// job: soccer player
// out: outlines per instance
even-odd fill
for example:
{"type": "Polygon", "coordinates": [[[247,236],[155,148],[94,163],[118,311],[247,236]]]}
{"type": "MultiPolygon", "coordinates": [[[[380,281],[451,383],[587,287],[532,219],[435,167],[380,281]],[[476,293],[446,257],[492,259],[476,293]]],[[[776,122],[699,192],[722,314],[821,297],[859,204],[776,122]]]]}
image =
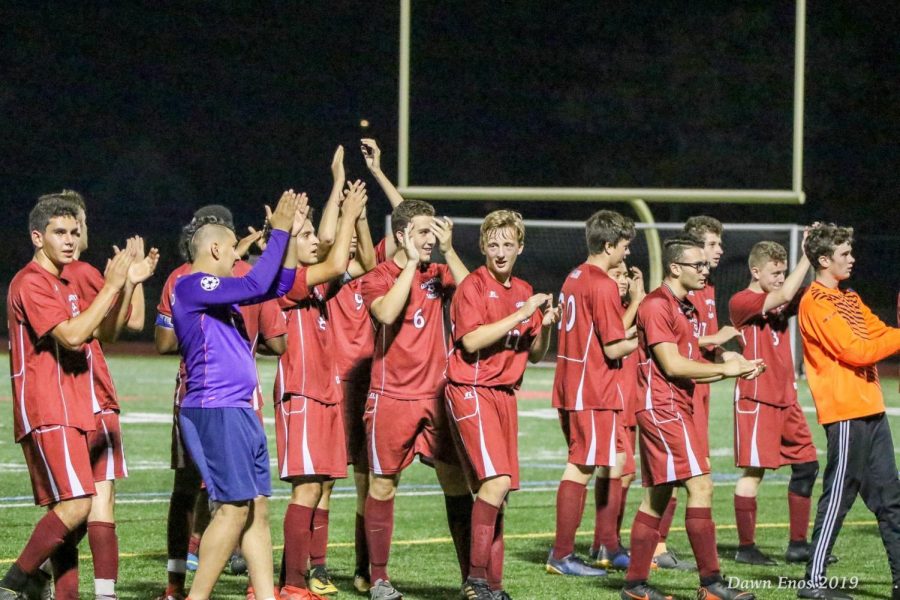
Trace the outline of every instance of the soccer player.
{"type": "Polygon", "coordinates": [[[469,273],[452,248],[452,222],[436,217],[432,205],[418,200],[404,200],[392,212],[392,233],[398,249],[391,259],[380,264],[361,278],[361,293],[368,309],[377,322],[375,350],[365,417],[370,469],[370,486],[365,508],[365,520],[373,586],[370,590],[371,600],[395,600],[403,596],[390,583],[387,569],[394,518],[394,499],[400,474],[418,454],[433,465],[444,492],[451,532],[464,581],[468,568],[469,518],[472,501],[453,446],[442,401],[449,344],[444,325],[443,309],[456,287],[469,273]],[[448,264],[431,263],[431,254],[437,244],[448,264]]]}
{"type": "Polygon", "coordinates": [[[859,494],[876,517],[892,574],[894,600],[900,600],[900,492],[894,447],[876,367],[877,362],[900,352],[900,329],[889,327],[877,318],[854,291],[841,289],[840,284],[850,277],[856,259],[852,256],[853,229],[832,224],[818,224],[811,226],[803,250],[815,270],[816,278],[800,301],[798,320],[802,339],[807,377],[819,421],[824,427],[827,440],[827,459],[812,539],[812,552],[806,568],[807,586],[798,590],[798,598],[843,599],[852,597],[826,585],[827,560],[845,517],[859,494]]]}
{"type": "MultiPolygon", "coordinates": [[[[632,453],[626,456],[621,479],[621,491],[618,514],[616,518],[616,547],[624,549],[621,542],[621,531],[628,492],[635,478],[636,469],[634,454],[637,450],[637,428],[635,414],[638,401],[637,379],[638,375],[638,352],[631,352],[622,359],[619,382],[625,406],[618,424],[623,429],[632,453]]],[[[636,328],[634,324],[639,304],[646,294],[642,272],[636,267],[629,267],[624,262],[607,272],[617,283],[624,310],[622,322],[628,336],[636,328]]],[[[605,521],[609,494],[609,478],[595,478],[595,504],[596,512],[594,538],[590,551],[590,556],[594,565],[603,568],[616,567],[610,560],[600,561],[604,558],[599,551],[606,529],[605,521]]],[[[620,565],[624,565],[624,560],[620,558],[620,565]]]]}
{"type": "MultiPolygon", "coordinates": [[[[318,242],[311,220],[305,221],[295,243],[299,265],[293,286],[279,302],[287,322],[287,351],[280,357],[275,387],[276,435],[279,477],[292,485],[291,498],[284,519],[284,544],[281,595],[283,600],[297,600],[322,597],[311,589],[306,575],[315,524],[314,516],[322,496],[324,482],[345,477],[347,462],[341,396],[336,369],[333,327],[326,304],[328,290],[324,284],[341,276],[347,269],[351,239],[367,199],[364,185],[359,181],[350,185],[342,206],[342,214],[333,246],[323,260],[319,261],[318,242]]],[[[323,562],[325,551],[320,547],[312,570],[321,589],[331,583],[323,562]]],[[[320,534],[318,544],[327,544],[327,531],[320,534]]]]}
{"type": "Polygon", "coordinates": [[[213,516],[200,544],[201,557],[189,598],[207,600],[233,548],[239,541],[249,568],[252,586],[261,599],[273,599],[272,558],[267,499],[271,493],[265,432],[250,403],[259,380],[238,305],[256,303],[285,294],[293,283],[296,265],[296,251],[293,240],[306,216],[305,197],[285,191],[269,221],[272,231],[266,251],[245,277],[230,277],[238,257],[235,232],[217,222],[199,221],[190,239],[192,262],[191,273],[181,277],[175,286],[172,308],[176,336],[186,369],[185,392],[179,415],[182,438],[192,461],[200,472],[214,506],[213,516]]]}
{"type": "Polygon", "coordinates": [[[503,547],[503,515],[508,493],[519,488],[516,398],[514,391],[520,387],[527,361],[535,363],[543,359],[549,346],[551,327],[559,318],[559,309],[552,306],[552,295],[535,294],[528,283],[512,275],[513,268],[524,247],[525,228],[520,213],[499,209],[486,216],[480,228],[480,248],[485,257],[485,265],[472,272],[459,286],[450,306],[454,346],[449,359],[445,394],[455,441],[465,457],[471,482],[478,495],[473,509],[469,574],[462,588],[462,595],[473,600],[509,599],[502,587],[503,547]]]}
{"type": "MultiPolygon", "coordinates": [[[[181,437],[178,418],[180,405],[185,393],[185,365],[180,361],[173,398],[173,423],[171,441],[171,467],[174,471],[173,486],[167,516],[167,590],[156,600],[183,600],[186,573],[188,566],[186,559],[198,553],[200,536],[192,536],[192,527],[200,535],[209,523],[208,496],[202,486],[200,474],[186,454],[181,437]]],[[[190,238],[200,220],[213,221],[234,230],[232,211],[221,205],[206,205],[196,210],[190,223],[183,228],[178,250],[185,262],[171,273],[164,284],[157,310],[155,329],[155,340],[157,351],[162,354],[178,354],[178,345],[172,320],[172,302],[175,284],[180,277],[190,273],[192,259],[190,247],[190,238]]],[[[284,335],[286,331],[281,314],[273,299],[264,303],[239,307],[254,351],[260,340],[275,354],[283,353],[285,348],[284,335]]],[[[240,240],[236,252],[242,256],[253,242],[261,236],[262,232],[254,232],[240,240]]],[[[233,275],[242,276],[249,272],[251,266],[243,261],[237,261],[233,275]]],[[[253,400],[254,409],[261,412],[262,394],[258,387],[253,400]]]]}
{"type": "MultiPolygon", "coordinates": [[[[375,139],[364,138],[360,140],[362,153],[368,169],[379,185],[391,205],[392,211],[404,200],[397,189],[382,170],[380,165],[381,151],[375,139]]],[[[394,256],[397,248],[393,235],[386,235],[375,247],[377,262],[380,263],[394,256]]]]}
{"type": "Polygon", "coordinates": [[[563,314],[560,320],[557,362],[553,388],[553,405],[559,412],[559,419],[568,448],[568,458],[557,493],[556,508],[556,537],[545,566],[547,573],[582,576],[605,576],[607,571],[589,565],[574,553],[575,534],[582,517],[586,496],[586,487],[595,471],[598,478],[607,480],[601,514],[597,515],[601,529],[597,561],[619,568],[628,567],[628,555],[618,544],[616,526],[621,498],[621,479],[627,456],[634,453],[627,445],[621,423],[625,400],[620,383],[622,359],[637,349],[637,335],[627,335],[623,320],[624,311],[617,282],[608,275],[609,270],[619,266],[629,254],[629,246],[635,234],[634,222],[613,211],[599,210],[586,221],[587,260],[570,272],[563,284],[559,299],[563,314]]]}
{"type": "MultiPolygon", "coordinates": [[[[145,258],[142,238],[135,237],[128,240],[127,249],[135,254],[126,282],[114,308],[117,318],[105,320],[112,326],[98,328],[100,339],[91,339],[87,345],[87,353],[91,377],[91,400],[95,421],[95,428],[87,437],[96,494],[92,498],[92,504],[87,523],[87,534],[93,558],[95,597],[103,600],[115,598],[115,583],[118,577],[118,539],[116,534],[114,510],[115,480],[127,477],[127,469],[119,419],[119,406],[116,392],[100,341],[113,343],[124,326],[133,331],[141,331],[144,323],[144,298],[142,284],[155,270],[158,260],[158,251],[153,247],[145,258]]],[[[62,277],[69,282],[83,302],[91,304],[104,285],[103,275],[93,266],[78,259],[88,246],[86,211],[83,197],[75,191],[65,190],[61,193],[41,196],[39,202],[60,198],[70,199],[79,206],[79,222],[81,233],[74,260],[64,267],[62,277]]]]}
{"type": "Polygon", "coordinates": [[[699,424],[694,423],[694,381],[710,382],[729,377],[756,377],[764,367],[761,361],[748,361],[739,355],[718,364],[697,361],[699,324],[694,305],[686,299],[689,291],[702,289],[709,271],[702,243],[691,235],[665,240],[663,259],[665,276],[661,286],[646,296],[638,308],[637,325],[639,344],[639,391],[644,401],[637,411],[639,430],[642,480],[646,492],[631,528],[631,560],[621,595],[623,599],[662,600],[669,597],[647,584],[654,550],[658,542],[660,518],[668,503],[675,485],[681,484],[687,489],[686,530],[697,562],[700,578],[698,597],[723,600],[752,600],[753,595],[730,586],[721,576],[716,549],[716,535],[711,513],[713,487],[708,464],[698,452],[699,424]]]}
{"type": "Polygon", "coordinates": [[[111,311],[128,278],[128,271],[135,258],[132,247],[116,254],[107,266],[103,285],[90,305],[83,301],[61,273],[76,257],[80,233],[79,206],[67,198],[53,198],[37,203],[29,215],[29,231],[34,250],[33,260],[17,273],[10,284],[7,300],[15,441],[21,445],[31,479],[36,504],[49,509],[36,525],[26,546],[0,582],[0,599],[11,600],[26,599],[25,589],[36,582],[40,565],[50,557],[55,577],[56,597],[62,600],[78,599],[77,545],[84,535],[95,492],[87,435],[95,429],[87,344],[105,319],[118,316],[111,311]]]}
{"type": "MultiPolygon", "coordinates": [[[[355,521],[355,568],[353,580],[354,589],[364,594],[370,589],[369,562],[365,536],[364,513],[365,499],[368,493],[368,467],[363,416],[369,384],[372,357],[374,350],[374,329],[360,292],[359,276],[375,266],[375,253],[364,208],[356,222],[356,230],[350,245],[350,261],[344,274],[332,283],[328,293],[327,309],[334,339],[333,350],[341,383],[341,397],[347,446],[347,463],[353,465],[354,481],[357,497],[355,521]]],[[[313,517],[313,528],[310,550],[311,573],[308,579],[310,590],[321,594],[337,592],[337,588],[331,583],[326,566],[330,496],[335,480],[328,480],[323,486],[323,493],[313,517]]],[[[345,177],[343,165],[343,148],[339,147],[332,162],[333,188],[320,222],[318,231],[320,255],[326,254],[334,243],[345,177]]]]}
{"type": "Polygon", "coordinates": [[[734,449],[736,466],[745,470],[735,486],[734,505],[739,541],[735,562],[759,565],[777,565],[754,545],[758,489],[766,470],[791,464],[791,477],[788,487],[788,507],[790,526],[790,539],[786,557],[787,562],[806,562],[810,556],[807,536],[812,494],[818,470],[817,454],[803,411],[798,403],[789,332],[789,318],[795,315],[802,295],[798,293],[809,269],[809,260],[803,255],[792,273],[787,276],[787,251],[777,242],[765,241],[753,245],[748,260],[751,277],[750,285],[729,300],[729,314],[734,325],[740,332],[739,339],[745,359],[763,359],[768,370],[753,381],[737,379],[734,406],[734,449]]]}

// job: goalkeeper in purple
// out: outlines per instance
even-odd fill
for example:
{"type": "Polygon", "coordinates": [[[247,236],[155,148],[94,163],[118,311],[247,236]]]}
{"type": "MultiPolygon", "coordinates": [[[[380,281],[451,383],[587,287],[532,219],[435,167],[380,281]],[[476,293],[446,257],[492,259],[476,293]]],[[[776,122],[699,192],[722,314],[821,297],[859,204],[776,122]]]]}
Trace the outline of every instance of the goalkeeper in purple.
{"type": "Polygon", "coordinates": [[[200,548],[201,560],[188,597],[192,600],[207,600],[232,550],[239,542],[248,565],[252,587],[260,600],[273,599],[273,566],[267,500],[271,493],[268,452],[264,430],[250,403],[258,382],[255,363],[238,306],[257,303],[286,294],[292,287],[296,271],[296,244],[291,243],[307,217],[306,196],[285,192],[268,220],[272,230],[266,249],[252,270],[245,277],[231,277],[233,265],[238,260],[235,233],[214,218],[199,221],[190,241],[193,258],[191,273],[180,278],[174,288],[173,313],[174,328],[186,368],[186,390],[179,417],[184,445],[200,472],[214,507],[213,517],[203,537],[200,548]]]}

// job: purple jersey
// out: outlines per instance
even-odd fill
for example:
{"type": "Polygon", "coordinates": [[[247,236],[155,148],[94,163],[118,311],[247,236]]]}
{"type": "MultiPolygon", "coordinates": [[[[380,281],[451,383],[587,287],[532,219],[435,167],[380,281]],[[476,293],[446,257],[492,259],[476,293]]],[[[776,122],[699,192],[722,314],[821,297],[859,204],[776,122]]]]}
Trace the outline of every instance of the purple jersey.
{"type": "Polygon", "coordinates": [[[288,232],[273,229],[267,248],[251,271],[244,277],[218,277],[200,272],[183,275],[175,285],[172,308],[175,331],[187,373],[185,398],[181,402],[182,407],[204,408],[249,407],[257,384],[255,362],[238,305],[254,304],[283,295],[293,286],[296,269],[279,269],[289,238],[288,232]]]}

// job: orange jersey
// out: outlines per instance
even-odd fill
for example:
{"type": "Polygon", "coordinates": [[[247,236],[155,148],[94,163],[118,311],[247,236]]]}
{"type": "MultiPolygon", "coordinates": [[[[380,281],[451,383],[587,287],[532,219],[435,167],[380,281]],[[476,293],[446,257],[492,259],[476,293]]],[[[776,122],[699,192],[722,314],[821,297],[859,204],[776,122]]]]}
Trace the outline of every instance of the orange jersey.
{"type": "Polygon", "coordinates": [[[890,328],[877,318],[854,291],[829,288],[815,281],[801,300],[799,310],[799,326],[802,336],[805,366],[810,389],[816,406],[819,424],[825,424],[882,413],[885,407],[876,367],[877,362],[900,351],[900,329],[890,328]]]}

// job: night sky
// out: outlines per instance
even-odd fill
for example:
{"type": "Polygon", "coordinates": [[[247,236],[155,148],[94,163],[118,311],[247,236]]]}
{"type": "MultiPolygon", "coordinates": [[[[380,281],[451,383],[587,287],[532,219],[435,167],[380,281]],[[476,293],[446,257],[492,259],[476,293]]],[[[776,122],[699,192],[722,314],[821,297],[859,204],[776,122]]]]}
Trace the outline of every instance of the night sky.
{"type": "MultiPolygon", "coordinates": [[[[316,2],[172,3],[161,9],[150,3],[3,3],[0,102],[4,127],[0,145],[0,201],[6,209],[0,278],[4,286],[31,255],[25,222],[36,195],[67,187],[87,195],[92,247],[84,258],[101,265],[111,244],[141,232],[165,254],[159,276],[147,293],[153,303],[165,273],[178,262],[174,239],[195,208],[213,202],[229,205],[242,226],[260,221],[262,203],[275,201],[285,187],[305,190],[321,206],[330,187],[329,161],[336,144],[345,144],[349,177],[366,175],[357,145],[360,135],[377,137],[384,151],[383,167],[393,180],[396,174],[398,4],[389,2],[316,2]]],[[[792,3],[763,3],[439,2],[413,2],[411,183],[423,185],[542,185],[553,186],[790,188],[794,10],[792,3]]],[[[651,205],[658,221],[680,220],[703,211],[726,221],[782,222],[837,221],[857,228],[859,264],[852,283],[884,318],[890,318],[900,281],[900,219],[897,215],[900,121],[899,12],[896,3],[837,0],[808,6],[805,186],[809,201],[804,207],[651,205]]],[[[531,218],[583,219],[599,205],[507,202],[531,218]]],[[[496,205],[484,203],[441,203],[440,214],[482,216],[496,205]]],[[[370,193],[371,221],[381,223],[387,202],[376,192],[370,193]]]]}

